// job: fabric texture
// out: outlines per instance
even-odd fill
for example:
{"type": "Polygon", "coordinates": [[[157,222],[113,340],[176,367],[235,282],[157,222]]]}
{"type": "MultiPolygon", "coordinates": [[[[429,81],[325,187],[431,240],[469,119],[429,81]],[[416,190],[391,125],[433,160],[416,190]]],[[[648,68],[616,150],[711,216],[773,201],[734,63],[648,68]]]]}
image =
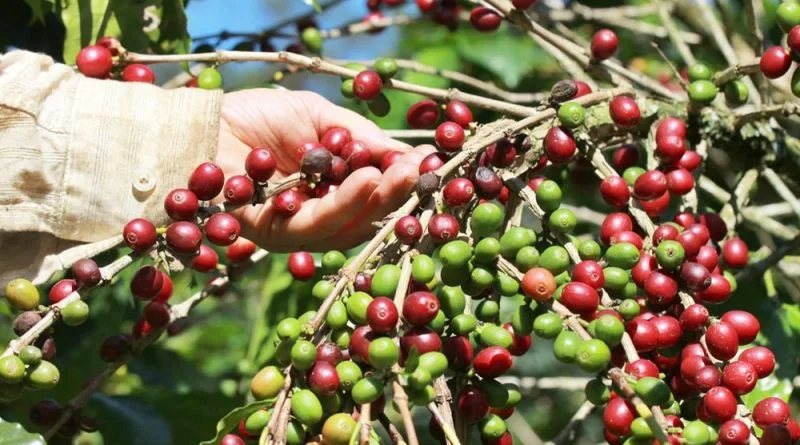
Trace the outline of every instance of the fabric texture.
{"type": "Polygon", "coordinates": [[[217,148],[222,92],[189,88],[168,90],[152,85],[85,78],[66,65],[55,63],[49,56],[23,51],[15,51],[0,55],[0,165],[4,166],[0,180],[0,246],[4,254],[0,264],[0,290],[9,279],[36,276],[44,263],[58,252],[81,243],[94,242],[118,235],[126,222],[134,217],[146,217],[158,224],[167,222],[162,199],[173,188],[184,187],[193,167],[214,157],[217,148]]]}

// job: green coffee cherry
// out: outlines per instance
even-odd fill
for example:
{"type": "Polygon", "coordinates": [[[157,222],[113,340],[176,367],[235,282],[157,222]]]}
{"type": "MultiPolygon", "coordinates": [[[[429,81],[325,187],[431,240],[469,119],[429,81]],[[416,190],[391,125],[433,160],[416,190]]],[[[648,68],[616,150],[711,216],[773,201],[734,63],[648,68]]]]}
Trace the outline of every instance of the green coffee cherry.
{"type": "Polygon", "coordinates": [[[399,69],[398,65],[396,60],[392,58],[379,58],[374,64],[375,71],[379,74],[384,81],[393,78],[397,73],[399,69]]]}
{"type": "Polygon", "coordinates": [[[501,237],[499,241],[500,247],[500,254],[508,260],[513,260],[521,248],[529,246],[535,242],[535,237],[531,238],[531,232],[521,227],[511,227],[501,237]]]}
{"type": "Polygon", "coordinates": [[[423,369],[429,372],[434,379],[440,377],[448,368],[448,361],[445,355],[440,352],[433,351],[435,352],[428,352],[420,356],[417,369],[423,369]]]}
{"type": "Polygon", "coordinates": [[[466,297],[463,291],[460,287],[443,286],[438,293],[438,297],[440,305],[440,309],[448,319],[463,313],[466,307],[466,297]]]}
{"type": "Polygon", "coordinates": [[[504,348],[510,347],[513,343],[513,335],[502,327],[488,323],[483,325],[479,332],[479,340],[482,345],[487,346],[500,346],[504,348]]]}
{"type": "Polygon", "coordinates": [[[250,385],[250,389],[252,394],[256,400],[263,400],[272,398],[277,396],[284,384],[284,377],[282,372],[277,366],[267,366],[259,371],[252,379],[250,385]]]}
{"type": "Polygon", "coordinates": [[[316,357],[316,348],[312,342],[305,340],[299,340],[291,347],[291,357],[292,365],[299,370],[304,371],[310,369],[314,364],[316,357]]]}
{"type": "Polygon", "coordinates": [[[617,243],[608,248],[606,252],[606,258],[610,266],[617,267],[628,270],[634,267],[639,260],[640,254],[639,249],[631,243],[617,243]]]}
{"type": "Polygon", "coordinates": [[[434,401],[435,399],[435,390],[432,385],[428,385],[420,390],[410,390],[408,393],[410,400],[413,405],[420,406],[425,406],[434,401]]]}
{"type": "Polygon", "coordinates": [[[787,1],[783,1],[777,9],[776,14],[777,23],[783,32],[787,33],[796,25],[800,24],[800,3],[793,0],[789,0],[787,1]]]}
{"type": "Polygon", "coordinates": [[[630,275],[628,271],[617,267],[607,267],[603,270],[604,276],[604,286],[606,289],[618,291],[622,290],[630,281],[630,275]]]}
{"type": "Polygon", "coordinates": [[[330,416],[325,422],[322,429],[322,435],[326,444],[335,445],[348,445],[353,434],[357,427],[357,424],[350,413],[337,413],[330,416]]]}
{"type": "Polygon", "coordinates": [[[298,319],[289,317],[282,320],[277,325],[275,330],[278,337],[281,341],[293,342],[300,338],[302,327],[298,319]]]}
{"type": "Polygon", "coordinates": [[[313,285],[312,291],[312,295],[315,299],[319,300],[323,300],[331,293],[335,286],[333,283],[327,280],[320,280],[313,285]]]}
{"type": "Polygon", "coordinates": [[[391,111],[391,104],[388,98],[384,93],[380,93],[377,97],[368,102],[367,103],[367,107],[371,113],[379,117],[384,117],[388,115],[391,111]]]}
{"type": "Polygon", "coordinates": [[[695,63],[689,67],[687,71],[688,77],[690,82],[701,80],[712,80],[714,73],[707,65],[700,63],[695,63]]]}
{"type": "Polygon", "coordinates": [[[586,240],[581,242],[578,246],[578,251],[579,255],[582,260],[597,260],[601,257],[602,253],[602,249],[600,245],[596,241],[592,240],[586,240]]]}
{"type": "Polygon", "coordinates": [[[77,300],[70,303],[62,309],[61,316],[64,323],[69,326],[78,326],[84,323],[89,318],[89,307],[83,300],[77,300]]]}
{"type": "Polygon", "coordinates": [[[354,402],[357,404],[371,403],[378,399],[383,393],[384,385],[382,380],[375,377],[364,377],[357,382],[352,388],[351,393],[354,402]]]}
{"type": "Polygon", "coordinates": [[[490,299],[485,299],[478,304],[474,311],[475,316],[481,321],[486,322],[490,322],[494,321],[498,317],[500,309],[498,302],[490,299]]]}
{"type": "Polygon", "coordinates": [[[42,351],[35,346],[31,345],[27,345],[20,350],[19,357],[23,362],[24,364],[33,366],[41,362],[42,358],[42,351]]]}
{"type": "Polygon", "coordinates": [[[625,329],[624,324],[617,318],[615,316],[606,314],[593,321],[594,325],[594,329],[593,336],[612,347],[617,345],[621,342],[625,329]]]}
{"type": "Polygon", "coordinates": [[[652,439],[654,436],[653,431],[652,431],[644,418],[638,417],[631,422],[631,432],[633,437],[637,439],[652,439]]]}
{"type": "Polygon", "coordinates": [[[26,385],[35,389],[52,389],[57,385],[60,379],[60,373],[57,367],[52,363],[43,360],[37,365],[29,369],[25,377],[25,381],[26,385]]]}
{"type": "Polygon", "coordinates": [[[319,29],[315,27],[309,27],[304,29],[301,35],[302,42],[306,48],[313,53],[320,53],[322,46],[323,40],[319,29]]]}
{"type": "Polygon", "coordinates": [[[704,105],[710,104],[716,97],[718,90],[715,84],[708,80],[699,80],[691,83],[688,90],[691,101],[704,105]]]}
{"type": "Polygon", "coordinates": [[[561,189],[557,183],[551,180],[544,180],[539,186],[536,191],[536,200],[540,207],[546,212],[552,212],[560,207],[562,198],[562,193],[561,189]]]}
{"type": "Polygon", "coordinates": [[[329,274],[337,272],[342,268],[347,260],[347,257],[341,252],[336,250],[332,250],[325,253],[322,258],[321,265],[322,263],[323,272],[329,274]]]}
{"type": "Polygon", "coordinates": [[[431,384],[433,379],[431,375],[427,370],[423,369],[417,369],[408,377],[410,386],[413,388],[419,390],[424,389],[426,386],[431,384]]]}
{"type": "Polygon", "coordinates": [[[435,277],[436,268],[433,259],[427,255],[421,254],[414,257],[412,261],[412,278],[419,283],[428,283],[434,279],[435,277]]]}
{"type": "Polygon", "coordinates": [[[517,253],[514,259],[514,264],[521,272],[525,272],[537,266],[540,258],[540,252],[533,246],[523,246],[517,253]]]}
{"type": "Polygon", "coordinates": [[[608,365],[611,359],[611,352],[608,346],[603,341],[596,339],[591,339],[582,342],[577,350],[576,360],[581,369],[588,372],[595,373],[605,369],[608,365]]]}
{"type": "Polygon", "coordinates": [[[489,202],[480,204],[473,210],[470,220],[470,226],[475,237],[482,238],[492,235],[499,227],[502,223],[505,216],[504,209],[500,206],[494,203],[489,202]]]}
{"type": "Polygon", "coordinates": [[[800,68],[795,68],[791,79],[790,86],[792,92],[796,97],[800,97],[800,68]]]}
{"type": "Polygon", "coordinates": [[[656,258],[660,266],[667,269],[674,270],[678,268],[683,262],[685,258],[685,252],[682,245],[678,242],[673,240],[665,240],[660,243],[656,249],[656,258]]]}
{"type": "Polygon", "coordinates": [[[40,300],[38,289],[29,281],[25,279],[14,279],[7,284],[5,288],[5,294],[8,299],[10,304],[15,308],[23,311],[32,310],[38,307],[40,300]]]}
{"type": "Polygon", "coordinates": [[[369,363],[376,369],[385,370],[391,368],[398,360],[400,356],[400,352],[399,348],[393,339],[386,337],[380,337],[371,341],[368,350],[369,363]]]}
{"type": "Polygon", "coordinates": [[[557,336],[554,343],[554,350],[553,348],[554,356],[560,361],[570,363],[575,361],[580,347],[583,342],[577,334],[571,331],[561,331],[557,336]]]}
{"type": "Polygon", "coordinates": [[[500,254],[501,248],[500,242],[495,238],[491,237],[487,237],[480,240],[475,246],[473,259],[475,263],[486,264],[493,262],[498,256],[500,254]]]}
{"type": "Polygon", "coordinates": [[[401,271],[397,265],[393,264],[384,264],[378,268],[372,278],[372,295],[376,296],[393,297],[398,285],[401,271]]]}
{"type": "Polygon", "coordinates": [[[268,423],[271,416],[271,411],[261,409],[256,411],[248,416],[245,421],[245,429],[249,434],[257,435],[261,433],[261,432],[268,423]]]}
{"type": "MultiPolygon", "coordinates": [[[[730,82],[725,85],[724,90],[725,98],[730,104],[737,105],[741,105],[746,103],[749,97],[749,89],[743,81],[737,79],[730,82]]],[[[794,82],[792,82],[792,86],[794,86],[794,82]]]]}
{"type": "Polygon", "coordinates": [[[585,117],[585,110],[582,105],[572,102],[568,102],[560,105],[558,112],[558,117],[562,126],[572,129],[579,127],[584,123],[585,117]]]}
{"type": "Polygon", "coordinates": [[[466,265],[472,257],[472,247],[466,242],[462,240],[454,240],[448,242],[441,247],[439,252],[439,256],[444,266],[460,267],[466,265]]]}
{"type": "Polygon", "coordinates": [[[533,326],[533,333],[540,337],[548,339],[556,338],[561,333],[563,328],[563,324],[560,316],[554,313],[547,313],[539,315],[534,321],[533,326]]]}
{"type": "Polygon", "coordinates": [[[199,88],[206,89],[218,89],[222,88],[223,84],[223,78],[220,72],[214,67],[208,67],[203,69],[197,77],[197,83],[199,88]]]}
{"type": "Polygon", "coordinates": [[[342,361],[336,365],[336,369],[340,382],[340,386],[346,391],[350,390],[356,383],[362,379],[362,372],[360,367],[355,363],[351,361],[342,361]]]}
{"type": "Polygon", "coordinates": [[[634,318],[640,314],[641,308],[638,303],[634,300],[625,300],[620,303],[618,310],[625,320],[630,320],[634,318]]]}
{"type": "Polygon", "coordinates": [[[25,364],[20,358],[14,355],[10,355],[5,357],[0,358],[0,382],[11,384],[15,384],[22,381],[25,375],[25,364]]]}
{"type": "Polygon", "coordinates": [[[601,406],[606,404],[610,399],[611,392],[608,386],[605,385],[601,379],[595,378],[588,382],[585,387],[585,394],[588,401],[595,405],[601,406]]]}
{"type": "Polygon", "coordinates": [[[502,418],[495,414],[489,414],[480,421],[479,426],[482,438],[488,441],[498,439],[506,433],[507,429],[506,425],[502,418]]]}
{"type": "Polygon", "coordinates": [[[358,325],[368,324],[366,314],[368,305],[373,299],[368,293],[358,291],[350,295],[346,302],[347,313],[351,320],[358,325]]]}
{"type": "Polygon", "coordinates": [[[707,425],[701,421],[696,420],[687,423],[684,427],[682,436],[686,445],[706,445],[710,443],[711,436],[707,425]]]}
{"type": "Polygon", "coordinates": [[[473,331],[474,331],[477,326],[477,319],[474,315],[470,314],[461,314],[452,318],[450,325],[450,330],[457,335],[467,335],[473,331]]]}
{"type": "Polygon", "coordinates": [[[626,168],[623,173],[623,179],[627,182],[629,186],[633,186],[637,178],[646,172],[644,168],[636,166],[626,168]]]}
{"type": "Polygon", "coordinates": [[[309,426],[313,426],[322,420],[323,414],[323,409],[319,400],[315,394],[309,390],[302,389],[295,392],[291,400],[291,412],[294,418],[303,424],[309,426]]]}
{"type": "Polygon", "coordinates": [[[520,287],[518,282],[509,276],[504,273],[498,271],[496,277],[496,287],[500,293],[501,296],[513,296],[519,293],[520,287]]]}
{"type": "Polygon", "coordinates": [[[577,220],[575,215],[571,210],[559,208],[551,213],[548,219],[550,229],[557,233],[564,233],[562,234],[570,233],[574,230],[577,224],[577,220]]]}
{"type": "Polygon", "coordinates": [[[547,248],[539,257],[538,266],[546,269],[554,275],[558,275],[567,270],[570,263],[569,255],[567,251],[563,246],[555,245],[547,248]]]}
{"type": "Polygon", "coordinates": [[[351,99],[355,98],[354,89],[354,79],[346,79],[341,82],[340,90],[341,94],[346,98],[351,99]]]}
{"type": "Polygon", "coordinates": [[[662,380],[652,377],[643,377],[636,382],[634,389],[638,396],[649,405],[656,405],[661,406],[670,403],[671,396],[671,392],[667,384],[662,380]]]}
{"type": "Polygon", "coordinates": [[[331,306],[326,316],[326,323],[330,328],[336,330],[345,327],[347,323],[348,319],[347,309],[344,303],[340,301],[335,301],[331,306]]]}

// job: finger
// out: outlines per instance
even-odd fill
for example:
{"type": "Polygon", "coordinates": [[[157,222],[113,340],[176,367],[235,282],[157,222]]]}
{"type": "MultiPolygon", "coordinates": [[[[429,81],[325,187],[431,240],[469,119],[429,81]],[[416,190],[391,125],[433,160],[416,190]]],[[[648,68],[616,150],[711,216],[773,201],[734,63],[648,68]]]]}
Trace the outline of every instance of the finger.
{"type": "Polygon", "coordinates": [[[300,244],[305,245],[315,240],[324,239],[338,232],[346,224],[359,214],[381,181],[381,174],[375,167],[366,167],[356,171],[343,182],[338,189],[322,198],[310,200],[305,202],[298,213],[289,218],[276,218],[272,228],[273,237],[283,238],[293,240],[300,244]]]}

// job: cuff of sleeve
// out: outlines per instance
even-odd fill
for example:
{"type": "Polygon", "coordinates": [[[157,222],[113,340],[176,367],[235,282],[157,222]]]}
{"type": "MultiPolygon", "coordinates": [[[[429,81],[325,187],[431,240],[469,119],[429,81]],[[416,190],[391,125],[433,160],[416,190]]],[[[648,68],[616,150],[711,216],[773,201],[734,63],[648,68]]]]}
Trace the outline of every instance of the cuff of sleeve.
{"type": "Polygon", "coordinates": [[[146,217],[159,225],[168,222],[163,207],[164,196],[172,189],[186,186],[189,175],[198,164],[213,159],[217,150],[222,92],[187,88],[165,90],[149,84],[127,83],[81,78],[75,90],[67,157],[64,176],[65,192],[56,235],[66,239],[85,241],[95,241],[118,233],[127,221],[136,217],[146,217]],[[86,232],[87,226],[92,228],[91,234],[86,232]]]}

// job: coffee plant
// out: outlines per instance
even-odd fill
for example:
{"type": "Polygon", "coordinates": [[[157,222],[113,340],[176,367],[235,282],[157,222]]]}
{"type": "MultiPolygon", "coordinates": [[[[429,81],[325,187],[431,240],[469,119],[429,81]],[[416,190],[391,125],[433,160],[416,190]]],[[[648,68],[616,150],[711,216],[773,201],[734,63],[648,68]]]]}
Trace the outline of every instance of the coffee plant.
{"type": "MultiPolygon", "coordinates": [[[[417,184],[405,203],[376,225],[372,238],[353,252],[271,254],[242,237],[233,209],[268,204],[283,218],[292,218],[309,199],[322,199],[352,172],[372,165],[387,172],[402,153],[393,151],[377,159],[353,131],[335,126],[297,148],[298,171],[275,181],[277,157],[270,147],[253,147],[243,166],[246,174],[228,177],[213,163],[198,165],[182,187],[164,196],[164,210],[173,223],[162,227],[144,219],[133,219],[112,239],[80,247],[84,257],[67,262],[55,279],[13,279],[4,290],[8,304],[16,310],[12,339],[0,357],[0,402],[18,408],[25,395],[59,385],[55,335],[91,320],[89,301],[125,276],[122,294],[140,313],[129,331],[109,334],[98,353],[107,366],[70,399],[46,398],[25,407],[39,434],[26,433],[19,424],[0,422],[0,443],[95,442],[105,414],[85,409],[89,399],[164,336],[179,338],[192,314],[205,300],[219,300],[263,262],[286,268],[295,284],[294,309],[272,324],[253,328],[263,339],[238,367],[239,382],[228,379],[242,406],[225,414],[212,404],[179,408],[209,411],[220,422],[192,427],[209,431],[207,444],[300,444],[545,443],[516,413],[547,380],[534,378],[514,361],[543,347],[580,372],[550,379],[551,388],[584,390],[586,401],[547,444],[575,443],[582,423],[596,412],[602,419],[602,438],[610,444],[777,445],[798,443],[800,431],[789,402],[798,362],[800,280],[795,253],[800,247],[797,120],[800,73],[800,2],[720,1],[716,3],[676,1],[568,3],[540,1],[368,0],[368,15],[343,28],[319,29],[310,14],[297,20],[293,43],[277,52],[270,41],[293,22],[253,35],[224,32],[216,40],[246,37],[233,51],[203,45],[189,53],[183,10],[164,2],[161,19],[183,28],[169,44],[125,44],[129,36],[106,35],[77,49],[68,26],[65,55],[83,75],[110,81],[162,83],[167,87],[221,89],[221,64],[262,61],[281,66],[275,84],[300,72],[336,76],[350,105],[377,120],[401,109],[407,129],[386,128],[395,137],[433,145],[437,149],[420,163],[417,184]],[[385,57],[365,63],[326,58],[325,42],[367,33],[377,40],[385,27],[415,27],[430,33],[456,33],[469,26],[490,47],[528,38],[558,65],[547,90],[509,92],[484,79],[504,73],[442,69],[417,61],[385,57]],[[173,296],[174,280],[190,269],[207,276],[203,289],[190,296],[173,296]],[[172,62],[192,69],[169,80],[157,79],[151,65],[172,62]],[[436,88],[425,74],[463,88],[436,88]],[[418,94],[413,102],[395,97],[393,91],[418,94]],[[656,54],[649,63],[639,53],[656,54]]],[[[52,3],[32,1],[36,14],[52,14],[52,3]]],[[[272,273],[264,286],[280,287],[272,273]]]]}

